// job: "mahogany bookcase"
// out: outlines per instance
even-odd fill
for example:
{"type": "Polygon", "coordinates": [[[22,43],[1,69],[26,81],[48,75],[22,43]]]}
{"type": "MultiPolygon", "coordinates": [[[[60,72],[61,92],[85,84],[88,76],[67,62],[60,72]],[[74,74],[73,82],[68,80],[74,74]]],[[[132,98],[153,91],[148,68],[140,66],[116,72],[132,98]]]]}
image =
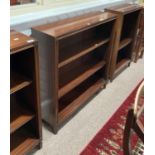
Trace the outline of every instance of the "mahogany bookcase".
{"type": "Polygon", "coordinates": [[[39,44],[39,52],[41,64],[40,68],[41,76],[41,94],[42,110],[43,120],[49,124],[52,128],[55,134],[59,129],[59,128],[81,108],[85,105],[85,103],[89,100],[98,92],[105,87],[108,79],[108,72],[109,68],[112,49],[114,41],[114,30],[116,26],[117,15],[111,13],[95,12],[72,18],[63,20],[53,23],[43,25],[32,28],[32,36],[38,40],[39,44]]]}
{"type": "Polygon", "coordinates": [[[106,11],[117,14],[118,15],[117,26],[115,34],[115,42],[113,47],[113,51],[111,59],[111,63],[109,73],[109,77],[111,81],[120,74],[123,70],[127,68],[133,60],[134,47],[135,47],[137,33],[138,31],[138,25],[140,18],[140,17],[142,10],[143,7],[139,5],[133,4],[121,4],[123,5],[119,5],[112,7],[107,8],[106,11]]]}
{"type": "Polygon", "coordinates": [[[29,152],[33,149],[40,148],[41,146],[42,135],[41,130],[41,120],[40,105],[39,72],[38,66],[39,66],[38,58],[37,43],[33,38],[24,35],[15,31],[11,31],[10,38],[10,149],[11,155],[23,155],[29,152]]]}

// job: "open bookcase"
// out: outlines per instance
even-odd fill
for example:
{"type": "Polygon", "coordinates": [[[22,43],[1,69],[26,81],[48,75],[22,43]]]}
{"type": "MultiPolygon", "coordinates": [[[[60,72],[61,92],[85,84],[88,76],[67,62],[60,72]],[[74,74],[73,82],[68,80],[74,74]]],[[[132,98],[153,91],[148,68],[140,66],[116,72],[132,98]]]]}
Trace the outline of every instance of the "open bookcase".
{"type": "Polygon", "coordinates": [[[17,32],[11,30],[10,39],[10,149],[11,155],[23,155],[31,151],[35,148],[41,148],[41,125],[40,104],[40,100],[38,80],[39,80],[38,67],[38,61],[37,44],[34,39],[17,32]]]}
{"type": "Polygon", "coordinates": [[[32,28],[32,36],[36,38],[39,42],[39,49],[41,65],[40,67],[41,73],[41,87],[43,119],[53,128],[55,134],[61,126],[70,118],[92,97],[101,89],[105,88],[107,82],[108,72],[110,62],[110,58],[112,50],[113,38],[113,29],[115,28],[116,20],[116,15],[109,13],[96,12],[68,19],[63,20],[58,22],[39,26],[32,28]]]}
{"type": "Polygon", "coordinates": [[[142,10],[142,6],[133,4],[123,4],[121,5],[120,5],[109,8],[106,9],[107,12],[111,12],[117,14],[118,16],[117,26],[115,34],[116,34],[114,46],[114,50],[111,59],[111,63],[109,73],[109,78],[112,80],[118,75],[126,68],[129,66],[133,58],[133,56],[135,41],[138,29],[138,25],[140,17],[141,12],[142,10]]]}

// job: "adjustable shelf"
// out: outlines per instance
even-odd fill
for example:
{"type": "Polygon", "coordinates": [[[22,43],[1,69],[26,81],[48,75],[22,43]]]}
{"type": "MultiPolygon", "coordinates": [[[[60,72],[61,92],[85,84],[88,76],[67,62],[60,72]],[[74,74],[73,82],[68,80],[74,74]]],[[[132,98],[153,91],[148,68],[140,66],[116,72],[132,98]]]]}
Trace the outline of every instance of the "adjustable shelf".
{"type": "Polygon", "coordinates": [[[120,44],[119,49],[120,50],[125,47],[131,43],[132,39],[128,38],[121,40],[120,44]]]}
{"type": "Polygon", "coordinates": [[[11,155],[23,155],[30,152],[37,146],[40,144],[40,139],[37,139],[35,135],[34,137],[34,134],[31,134],[30,131],[29,131],[24,128],[22,128],[16,132],[12,134],[10,142],[11,148],[10,147],[11,151],[11,155]]]}
{"type": "Polygon", "coordinates": [[[93,41],[88,41],[85,43],[82,42],[81,44],[85,45],[83,47],[83,49],[77,49],[80,48],[80,45],[75,48],[74,52],[70,52],[69,50],[66,52],[64,52],[64,56],[62,56],[64,60],[65,59],[64,61],[60,60],[61,61],[63,62],[60,62],[58,67],[60,68],[69,63],[71,63],[71,62],[76,60],[77,59],[78,59],[83,56],[89,53],[90,52],[92,52],[97,48],[109,42],[109,38],[107,39],[100,41],[102,40],[96,40],[92,42],[93,41]]]}
{"type": "Polygon", "coordinates": [[[11,108],[10,118],[11,116],[10,120],[11,118],[10,122],[11,120],[10,129],[10,133],[12,133],[25,124],[34,118],[35,115],[31,112],[29,110],[22,108],[20,105],[16,104],[12,104],[10,110],[11,108]]]}
{"type": "Polygon", "coordinates": [[[114,33],[113,29],[115,28],[116,20],[116,16],[112,13],[95,12],[80,16],[68,19],[63,20],[55,23],[47,24],[39,26],[32,28],[32,36],[36,38],[39,42],[39,47],[40,57],[42,62],[40,67],[41,71],[41,82],[42,104],[43,118],[52,128],[55,134],[63,124],[75,114],[81,107],[85,105],[87,101],[95,95],[95,93],[105,88],[107,81],[113,42],[114,37],[114,33]]]}
{"type": "Polygon", "coordinates": [[[58,119],[59,123],[63,122],[66,119],[73,114],[74,110],[75,111],[87,102],[90,98],[90,96],[92,96],[102,88],[103,89],[105,87],[106,83],[104,80],[105,79],[101,79],[95,75],[90,78],[82,83],[82,84],[77,87],[72,91],[63,97],[59,100],[59,110],[58,119]]]}
{"type": "Polygon", "coordinates": [[[116,31],[115,33],[117,34],[116,38],[114,42],[114,50],[111,59],[111,63],[110,68],[109,77],[111,81],[117,76],[125,69],[129,66],[133,58],[134,47],[135,41],[138,25],[140,15],[142,10],[142,6],[135,4],[121,4],[123,5],[119,5],[112,7],[110,7],[105,10],[108,12],[112,12],[118,15],[118,21],[116,31]],[[124,51],[125,52],[127,53],[125,55],[124,51]],[[119,59],[119,64],[118,62],[119,59]]]}
{"type": "MultiPolygon", "coordinates": [[[[92,65],[91,63],[89,64],[84,68],[81,69],[84,70],[83,73],[76,78],[70,82],[68,83],[63,87],[59,90],[59,95],[58,93],[59,98],[60,98],[71,90],[77,86],[82,82],[88,78],[100,69],[105,65],[105,61],[103,61],[98,63],[94,65],[92,65]]],[[[94,64],[94,61],[93,63],[94,64]]]]}
{"type": "Polygon", "coordinates": [[[122,70],[123,69],[129,65],[130,61],[130,59],[124,59],[126,58],[123,59],[117,63],[115,73],[117,76],[122,70]]]}
{"type": "Polygon", "coordinates": [[[18,91],[31,84],[32,81],[25,77],[20,75],[21,74],[15,73],[14,72],[12,73],[11,74],[12,79],[11,77],[10,87],[11,87],[10,93],[12,94],[18,91]]]}
{"type": "Polygon", "coordinates": [[[39,149],[41,146],[41,121],[40,104],[39,85],[38,64],[37,45],[36,41],[32,38],[24,35],[15,31],[11,31],[10,36],[10,93],[10,142],[11,140],[10,146],[11,150],[10,151],[11,155],[24,155],[30,152],[34,149],[38,147],[39,149]]]}

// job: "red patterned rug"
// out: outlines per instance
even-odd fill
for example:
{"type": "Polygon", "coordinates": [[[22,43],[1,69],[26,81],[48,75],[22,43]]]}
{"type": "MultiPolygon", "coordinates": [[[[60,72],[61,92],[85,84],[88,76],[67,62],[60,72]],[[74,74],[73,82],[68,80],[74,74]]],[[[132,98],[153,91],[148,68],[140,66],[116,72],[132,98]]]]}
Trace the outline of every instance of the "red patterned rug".
{"type": "MultiPolygon", "coordinates": [[[[86,147],[82,152],[80,155],[124,155],[123,152],[122,143],[123,139],[123,135],[126,119],[127,113],[128,111],[133,105],[135,97],[138,87],[141,84],[138,84],[138,85],[132,92],[128,97],[123,103],[120,107],[108,121],[103,127],[92,140],[86,147]]],[[[135,133],[133,133],[132,136],[132,140],[131,142],[132,148],[134,151],[136,145],[139,140],[135,133]]],[[[142,106],[144,103],[144,98],[142,98],[141,103],[142,106]]],[[[141,118],[141,119],[144,124],[144,114],[141,118]]]]}

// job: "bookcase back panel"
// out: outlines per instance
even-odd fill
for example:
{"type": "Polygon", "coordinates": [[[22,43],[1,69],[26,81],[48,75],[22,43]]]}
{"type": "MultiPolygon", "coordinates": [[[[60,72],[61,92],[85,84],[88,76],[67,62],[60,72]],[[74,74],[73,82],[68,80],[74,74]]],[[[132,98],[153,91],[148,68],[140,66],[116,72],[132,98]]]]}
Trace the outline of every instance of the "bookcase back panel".
{"type": "Polygon", "coordinates": [[[130,59],[131,58],[130,55],[130,48],[131,44],[129,44],[129,45],[119,51],[118,52],[117,62],[118,64],[121,60],[126,59],[130,59]]]}
{"type": "Polygon", "coordinates": [[[124,20],[122,30],[121,36],[121,40],[125,39],[126,38],[132,38],[134,34],[136,27],[137,23],[136,25],[138,19],[139,13],[141,11],[137,10],[139,11],[136,11],[132,13],[124,15],[124,20]]]}
{"type": "Polygon", "coordinates": [[[35,64],[34,51],[33,53],[34,48],[31,48],[26,50],[13,55],[11,55],[10,66],[12,72],[17,72],[19,74],[24,75],[28,78],[32,79],[34,78],[35,70],[35,64]]]}
{"type": "Polygon", "coordinates": [[[24,109],[28,109],[33,113],[35,113],[35,109],[33,105],[34,102],[29,100],[27,97],[28,96],[24,94],[26,94],[26,90],[25,89],[27,89],[26,87],[24,90],[21,90],[11,95],[10,98],[11,104],[9,105],[13,108],[10,109],[15,109],[12,107],[16,107],[16,105],[19,106],[24,109]]]}
{"type": "Polygon", "coordinates": [[[37,95],[34,93],[36,93],[33,87],[33,85],[31,85],[25,88],[23,89],[25,90],[22,90],[16,93],[17,94],[17,98],[19,101],[20,102],[25,102],[22,104],[24,104],[28,105],[31,110],[35,112],[36,108],[35,110],[36,106],[36,103],[37,105],[36,100],[34,96],[37,95]]]}

